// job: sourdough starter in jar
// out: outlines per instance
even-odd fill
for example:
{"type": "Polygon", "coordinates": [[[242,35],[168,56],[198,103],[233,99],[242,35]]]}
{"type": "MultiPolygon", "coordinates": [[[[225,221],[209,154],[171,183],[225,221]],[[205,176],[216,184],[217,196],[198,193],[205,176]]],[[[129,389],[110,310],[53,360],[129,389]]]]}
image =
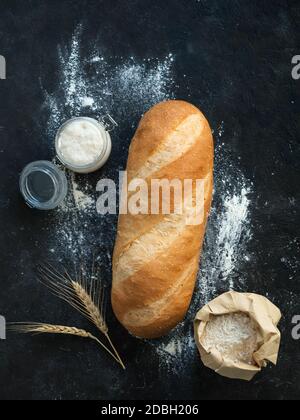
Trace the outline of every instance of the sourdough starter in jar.
{"type": "Polygon", "coordinates": [[[109,133],[101,123],[91,118],[85,117],[79,117],[67,121],[60,129],[57,134],[56,141],[56,148],[57,156],[64,165],[75,172],[84,173],[88,173],[93,172],[101,168],[106,162],[111,152],[111,139],[109,133]]]}

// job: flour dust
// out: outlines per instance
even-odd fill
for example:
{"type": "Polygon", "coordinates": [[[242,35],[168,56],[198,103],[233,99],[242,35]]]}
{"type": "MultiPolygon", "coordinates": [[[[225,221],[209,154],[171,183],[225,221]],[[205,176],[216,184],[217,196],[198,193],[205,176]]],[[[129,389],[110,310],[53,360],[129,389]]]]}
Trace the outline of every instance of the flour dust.
{"type": "Polygon", "coordinates": [[[58,54],[60,71],[58,85],[54,93],[45,92],[45,106],[49,111],[48,130],[48,136],[53,137],[60,126],[66,119],[86,114],[98,118],[108,113],[112,115],[120,125],[130,121],[135,126],[136,119],[153,105],[164,100],[174,98],[173,66],[174,58],[171,53],[163,59],[154,58],[140,61],[134,57],[124,58],[102,56],[101,50],[96,50],[89,55],[83,51],[81,44],[83,29],[81,25],[75,31],[70,45],[61,45],[58,49],[58,54]]]}

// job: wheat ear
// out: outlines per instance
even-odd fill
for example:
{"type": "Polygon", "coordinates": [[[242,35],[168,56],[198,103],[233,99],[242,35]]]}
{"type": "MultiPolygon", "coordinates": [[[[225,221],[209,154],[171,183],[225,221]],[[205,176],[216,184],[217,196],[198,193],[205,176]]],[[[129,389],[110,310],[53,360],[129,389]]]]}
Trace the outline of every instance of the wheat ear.
{"type": "Polygon", "coordinates": [[[93,269],[89,286],[81,268],[80,273],[76,275],[77,279],[75,282],[66,270],[64,274],[59,273],[55,268],[48,264],[49,265],[39,266],[38,269],[42,283],[46,286],[58,297],[66,302],[78,311],[96,326],[96,327],[106,338],[114,352],[122,368],[125,369],[125,366],[109,335],[107,323],[106,324],[104,313],[104,295],[99,281],[96,281],[97,277],[94,272],[94,266],[93,269]]]}
{"type": "Polygon", "coordinates": [[[78,337],[91,339],[95,341],[103,348],[119,363],[119,361],[115,355],[96,337],[84,329],[80,329],[76,327],[72,327],[57,325],[42,323],[13,323],[9,325],[8,330],[26,334],[28,333],[33,334],[57,334],[77,336],[78,337]]]}
{"type": "Polygon", "coordinates": [[[121,364],[124,369],[126,369],[123,362],[113,343],[108,333],[108,328],[105,320],[99,309],[95,304],[91,296],[81,284],[77,282],[73,281],[71,283],[77,296],[84,305],[86,309],[86,314],[87,318],[91,319],[95,326],[104,334],[121,364]]]}

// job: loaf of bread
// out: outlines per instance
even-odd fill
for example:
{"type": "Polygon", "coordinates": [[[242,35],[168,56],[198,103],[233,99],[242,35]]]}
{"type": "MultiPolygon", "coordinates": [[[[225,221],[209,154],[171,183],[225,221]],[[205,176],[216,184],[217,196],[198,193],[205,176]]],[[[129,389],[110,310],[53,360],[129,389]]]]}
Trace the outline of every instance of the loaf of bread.
{"type": "Polygon", "coordinates": [[[113,261],[112,306],[117,318],[130,333],[139,338],[156,338],[165,335],[183,319],[189,307],[199,267],[199,261],[212,197],[213,181],[213,140],[210,127],[204,115],[195,107],[187,102],[174,100],[161,103],[149,110],[142,119],[130,146],[127,168],[128,182],[136,178],[145,180],[149,186],[153,179],[181,180],[190,179],[195,180],[199,179],[204,180],[204,218],[200,225],[187,225],[185,211],[181,214],[165,214],[161,211],[157,214],[120,214],[113,261]]]}

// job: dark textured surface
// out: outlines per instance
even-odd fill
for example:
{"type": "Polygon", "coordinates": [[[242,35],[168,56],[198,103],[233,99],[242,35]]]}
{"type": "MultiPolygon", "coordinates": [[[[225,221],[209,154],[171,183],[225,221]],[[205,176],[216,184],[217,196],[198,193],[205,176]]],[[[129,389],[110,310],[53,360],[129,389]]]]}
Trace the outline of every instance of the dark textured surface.
{"type": "MultiPolygon", "coordinates": [[[[32,160],[52,157],[52,149],[46,145],[41,108],[44,99],[40,86],[41,74],[48,91],[54,90],[57,76],[57,45],[69,39],[78,23],[83,22],[85,29],[84,41],[87,47],[94,42],[99,42],[102,49],[113,56],[164,57],[171,52],[176,56],[175,71],[178,97],[189,99],[203,110],[215,129],[221,120],[227,125],[223,140],[231,147],[234,159],[239,156],[241,169],[255,185],[252,221],[255,229],[250,251],[256,255],[255,263],[245,268],[248,272],[247,290],[267,294],[283,311],[282,331],[283,341],[278,368],[269,368],[249,384],[226,380],[205,369],[195,360],[187,367],[185,376],[159,369],[158,355],[149,346],[128,336],[116,322],[112,321],[112,334],[127,360],[128,369],[124,374],[92,344],[65,338],[38,337],[34,339],[9,335],[7,341],[0,341],[0,399],[139,399],[143,398],[228,399],[300,399],[300,342],[291,340],[292,316],[300,313],[299,252],[299,175],[300,144],[299,93],[300,82],[291,79],[291,57],[300,53],[299,21],[300,17],[299,1],[193,0],[139,0],[7,1],[0,2],[0,53],[7,58],[7,81],[0,80],[0,133],[0,219],[1,223],[0,244],[0,313],[10,320],[48,320],[73,324],[75,314],[37,284],[33,271],[36,263],[48,257],[47,236],[49,218],[44,214],[33,212],[24,206],[18,194],[18,175],[24,165],[32,160]]],[[[126,155],[114,153],[111,166],[125,165],[126,155]]],[[[126,128],[121,134],[126,148],[133,133],[132,129],[126,128]]],[[[111,271],[107,269],[106,275],[108,283],[111,271]]]]}

